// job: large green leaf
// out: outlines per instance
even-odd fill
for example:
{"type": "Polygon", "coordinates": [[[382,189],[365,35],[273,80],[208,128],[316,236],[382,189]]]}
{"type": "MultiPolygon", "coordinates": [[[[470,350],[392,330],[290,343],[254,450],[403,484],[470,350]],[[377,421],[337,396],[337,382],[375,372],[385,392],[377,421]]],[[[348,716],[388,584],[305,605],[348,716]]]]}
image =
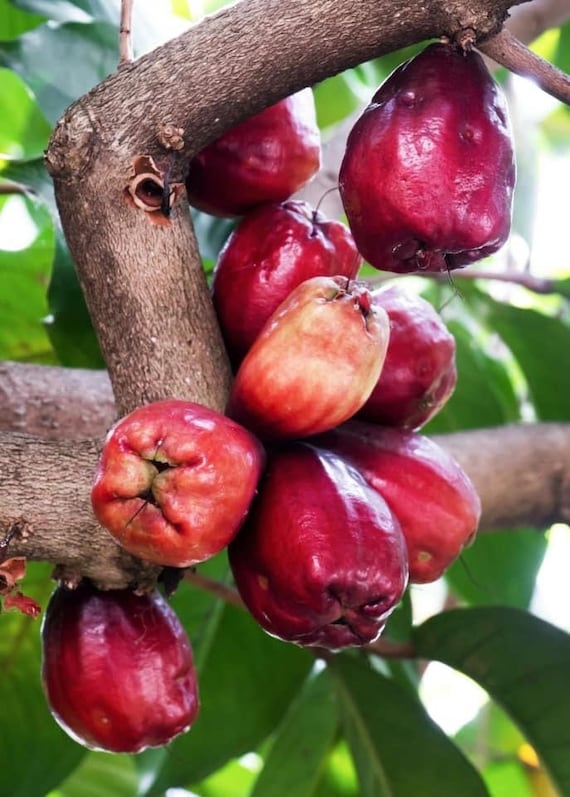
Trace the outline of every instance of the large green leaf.
{"type": "Polygon", "coordinates": [[[167,787],[188,785],[205,777],[231,758],[255,749],[283,717],[291,701],[298,692],[314,661],[311,655],[297,647],[280,642],[266,635],[246,612],[227,605],[209,619],[213,629],[203,635],[207,641],[206,655],[202,655],[198,647],[197,654],[201,707],[199,718],[189,733],[175,740],[155,769],[155,783],[150,783],[150,768],[142,757],[145,778],[141,777],[141,787],[145,787],[144,794],[161,794],[167,787]]]}
{"type": "Polygon", "coordinates": [[[49,321],[46,325],[47,332],[61,364],[68,367],[99,368],[104,367],[104,362],[77,277],[74,264],[60,229],[56,228],[56,241],[52,272],[47,296],[50,310],[49,321]]]}
{"type": "Polygon", "coordinates": [[[488,797],[488,793],[479,775],[459,749],[428,716],[420,702],[402,687],[369,668],[364,661],[344,655],[336,657],[332,668],[337,686],[345,734],[350,745],[360,782],[360,797],[394,797],[458,795],[462,797],[488,797]]]}
{"type": "Polygon", "coordinates": [[[468,675],[487,691],[491,696],[511,717],[537,752],[563,797],[570,795],[570,690],[568,683],[570,668],[570,637],[562,631],[521,610],[505,607],[487,607],[447,611],[431,618],[415,630],[414,638],[418,656],[438,660],[468,675]]]}
{"type": "Polygon", "coordinates": [[[464,550],[459,560],[455,562],[447,572],[446,577],[454,591],[464,600],[473,605],[508,605],[524,609],[528,608],[534,591],[537,573],[542,563],[547,545],[547,540],[544,534],[532,529],[519,529],[479,534],[472,546],[464,550]]]}
{"type": "Polygon", "coordinates": [[[291,707],[276,734],[262,770],[250,797],[314,797],[327,756],[333,745],[339,725],[338,707],[328,672],[324,671],[307,683],[305,688],[291,707]]]}
{"type": "Polygon", "coordinates": [[[75,100],[116,69],[118,58],[118,38],[116,28],[106,21],[88,24],[70,23],[50,26],[44,25],[23,35],[14,42],[0,42],[0,64],[17,72],[33,92],[44,115],[53,124],[58,120],[66,108],[75,100]]]}
{"type": "MultiPolygon", "coordinates": [[[[85,753],[85,749],[69,738],[59,727],[51,715],[42,690],[40,672],[41,660],[40,619],[32,619],[11,611],[0,615],[0,749],[0,794],[12,797],[43,797],[75,768],[85,753]]],[[[25,594],[36,599],[44,608],[53,586],[50,577],[51,567],[47,565],[29,564],[23,587],[25,594]]]]}
{"type": "Polygon", "coordinates": [[[95,20],[105,20],[115,23],[119,17],[120,0],[12,0],[14,5],[29,12],[43,15],[54,21],[65,22],[77,22],[86,23],[95,20]]]}
{"type": "Polygon", "coordinates": [[[27,158],[38,157],[46,147],[51,129],[45,117],[41,114],[33,97],[23,81],[13,71],[6,69],[0,69],[0,157],[15,158],[27,158]]]}
{"type": "MultiPolygon", "coordinates": [[[[0,250],[0,283],[2,287],[0,294],[0,358],[7,359],[31,361],[42,361],[54,359],[50,343],[42,322],[48,310],[45,295],[50,272],[53,253],[53,232],[45,211],[35,215],[35,220],[42,225],[38,235],[29,247],[21,250],[13,251],[0,250]]],[[[32,214],[36,210],[32,204],[27,202],[28,207],[32,214]]],[[[5,202],[0,198],[0,210],[5,202]]]]}
{"type": "Polygon", "coordinates": [[[570,369],[566,366],[570,349],[570,325],[561,319],[530,309],[525,309],[498,302],[487,297],[477,303],[484,313],[486,322],[495,329],[513,353],[526,379],[535,410],[540,420],[570,420],[570,369]]]}
{"type": "Polygon", "coordinates": [[[125,754],[120,755],[100,752],[89,751],[84,757],[78,768],[53,792],[46,797],[104,797],[136,797],[138,779],[136,770],[132,757],[125,754]]]}

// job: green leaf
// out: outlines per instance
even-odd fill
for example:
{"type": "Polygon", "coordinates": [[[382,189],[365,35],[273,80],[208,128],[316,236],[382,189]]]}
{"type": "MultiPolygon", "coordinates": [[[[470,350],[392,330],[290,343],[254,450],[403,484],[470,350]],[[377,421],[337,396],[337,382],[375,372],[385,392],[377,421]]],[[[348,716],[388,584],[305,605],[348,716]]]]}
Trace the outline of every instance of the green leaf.
{"type": "Polygon", "coordinates": [[[205,656],[198,649],[196,653],[200,690],[201,711],[197,721],[189,733],[176,739],[168,749],[164,759],[155,770],[156,779],[153,784],[147,783],[149,772],[147,768],[143,794],[161,794],[164,789],[177,785],[182,786],[201,780],[231,758],[256,749],[283,717],[290,703],[302,685],[315,659],[304,650],[268,637],[245,611],[226,605],[210,620],[214,629],[203,636],[208,640],[205,656]]]}
{"type": "Polygon", "coordinates": [[[89,751],[84,757],[79,767],[58,787],[57,791],[47,797],[103,797],[136,797],[138,780],[133,758],[128,755],[121,755],[89,751]]]}
{"type": "Polygon", "coordinates": [[[570,795],[570,691],[568,687],[568,673],[570,669],[570,636],[559,629],[523,611],[505,607],[487,607],[446,611],[433,617],[416,629],[414,639],[419,657],[441,661],[471,677],[508,713],[535,749],[563,797],[570,795]]]}
{"type": "Polygon", "coordinates": [[[7,69],[0,69],[0,157],[19,159],[37,157],[42,154],[47,145],[51,129],[49,124],[38,108],[33,96],[22,80],[13,72],[7,69]]]}
{"type": "Polygon", "coordinates": [[[479,303],[485,315],[485,319],[497,332],[513,353],[525,377],[535,410],[540,421],[570,420],[570,403],[567,398],[570,393],[570,369],[564,367],[570,348],[570,326],[561,319],[530,309],[524,309],[495,301],[489,297],[479,303]]]}
{"type": "Polygon", "coordinates": [[[458,748],[428,716],[420,702],[401,686],[372,670],[362,661],[342,654],[336,658],[331,669],[335,675],[346,738],[349,743],[359,777],[362,797],[394,797],[458,795],[462,797],[487,797],[488,793],[478,774],[458,748]]]}
{"type": "Polygon", "coordinates": [[[48,291],[48,300],[50,312],[46,329],[51,342],[61,364],[68,367],[103,368],[104,362],[79,283],[70,253],[62,233],[56,229],[56,242],[51,279],[48,291]]]}
{"type": "Polygon", "coordinates": [[[518,420],[520,416],[519,404],[505,363],[486,351],[481,340],[474,333],[474,329],[468,327],[462,322],[454,319],[446,323],[456,342],[457,383],[454,393],[446,405],[423,430],[427,434],[449,432],[463,429],[495,426],[518,420]]]}
{"type": "Polygon", "coordinates": [[[524,609],[528,608],[534,591],[536,578],[547,548],[547,540],[544,534],[534,529],[519,529],[479,534],[472,546],[464,550],[459,560],[455,562],[447,572],[445,576],[452,588],[463,600],[474,605],[507,605],[524,609]]]}
{"type": "Polygon", "coordinates": [[[277,730],[263,768],[250,797],[313,797],[327,756],[333,745],[339,726],[338,708],[328,672],[324,672],[309,681],[289,710],[283,722],[277,730]]]}
{"type": "Polygon", "coordinates": [[[491,794],[495,797],[535,797],[535,793],[527,775],[521,763],[515,760],[508,760],[504,761],[497,761],[487,765],[482,772],[485,781],[491,794]]]}
{"type": "Polygon", "coordinates": [[[200,797],[242,797],[249,796],[254,782],[257,776],[257,771],[246,766],[238,760],[232,760],[208,778],[198,784],[192,784],[192,794],[200,795],[200,797]]]}
{"type": "Polygon", "coordinates": [[[353,760],[347,745],[344,739],[340,739],[329,756],[319,782],[315,797],[360,797],[360,792],[353,760]]]}
{"type": "Polygon", "coordinates": [[[6,41],[14,39],[45,21],[44,17],[37,15],[30,14],[15,7],[17,3],[10,0],[0,0],[0,18],[2,21],[2,27],[0,37],[1,40],[6,41]]]}
{"type": "Polygon", "coordinates": [[[0,64],[17,72],[33,92],[44,115],[54,125],[69,105],[116,69],[118,57],[118,38],[116,28],[106,21],[88,24],[69,23],[51,26],[44,25],[21,36],[18,40],[11,42],[0,42],[0,64]]]}
{"type": "Polygon", "coordinates": [[[63,22],[75,22],[86,23],[96,19],[109,21],[115,23],[118,18],[119,0],[11,0],[15,5],[22,9],[43,15],[54,21],[63,22]]]}
{"type": "MultiPolygon", "coordinates": [[[[38,235],[27,248],[15,251],[0,250],[0,283],[2,287],[0,294],[0,359],[6,359],[30,361],[43,361],[53,359],[50,342],[45,332],[43,321],[48,310],[45,295],[50,272],[53,253],[53,232],[45,211],[37,213],[33,205],[26,200],[26,205],[33,218],[41,224],[38,235]]],[[[13,197],[8,200],[0,200],[0,209],[9,201],[13,203],[25,202],[21,197],[13,197]]]]}
{"type": "MultiPolygon", "coordinates": [[[[40,619],[34,619],[12,611],[0,615],[0,746],[0,794],[12,797],[43,797],[76,767],[85,753],[85,749],[69,738],[57,724],[50,713],[42,689],[40,673],[41,662],[40,619]]],[[[53,586],[50,576],[52,567],[46,564],[28,563],[27,573],[22,586],[24,594],[35,599],[44,609],[53,586]]]]}

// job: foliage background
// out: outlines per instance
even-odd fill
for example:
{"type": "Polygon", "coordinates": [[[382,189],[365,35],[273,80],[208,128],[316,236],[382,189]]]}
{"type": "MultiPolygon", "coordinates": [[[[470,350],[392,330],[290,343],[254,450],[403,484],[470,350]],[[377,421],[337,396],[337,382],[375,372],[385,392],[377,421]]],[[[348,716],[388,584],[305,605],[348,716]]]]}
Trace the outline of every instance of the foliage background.
{"type": "MultiPolygon", "coordinates": [[[[41,691],[39,622],[11,613],[0,615],[0,794],[6,797],[128,797],[186,793],[173,789],[181,786],[202,797],[307,797],[443,795],[514,797],[570,793],[570,640],[570,610],[564,600],[563,574],[553,570],[555,610],[544,602],[544,573],[570,539],[569,529],[559,526],[553,529],[517,529],[483,535],[434,587],[413,587],[389,624],[387,639],[413,642],[419,659],[405,662],[346,652],[325,669],[307,652],[269,638],[245,614],[184,582],[172,601],[192,639],[200,678],[202,714],[192,731],[166,748],[131,757],[87,751],[68,738],[51,718],[41,691]],[[448,665],[442,692],[434,693],[433,661],[448,665]],[[441,707],[451,696],[457,710],[446,724],[441,707]],[[430,718],[426,705],[447,731],[430,718]],[[475,694],[475,708],[465,706],[475,694]],[[486,692],[474,692],[473,681],[486,692]]],[[[117,36],[118,0],[0,0],[0,186],[10,179],[26,186],[26,196],[0,195],[0,359],[96,368],[103,364],[58,223],[51,187],[41,159],[53,126],[67,105],[114,70],[118,59],[117,36]]],[[[504,271],[513,277],[512,283],[468,279],[460,274],[443,283],[404,277],[410,290],[421,292],[438,308],[456,338],[459,379],[456,392],[446,408],[424,431],[430,433],[542,420],[569,421],[570,261],[558,212],[562,199],[549,175],[570,174],[570,111],[500,72],[515,123],[519,172],[512,240],[502,253],[476,268],[479,273],[504,271]],[[550,277],[551,292],[541,296],[518,285],[520,274],[550,277]]],[[[412,49],[360,66],[314,87],[323,138],[334,135],[335,126],[364,103],[378,84],[412,49]]],[[[134,25],[136,50],[140,54],[225,2],[138,4],[134,25]]],[[[194,218],[206,269],[210,271],[231,224],[196,213],[194,218]]],[[[569,70],[570,28],[569,24],[546,33],[532,46],[559,67],[569,70]]],[[[30,566],[25,590],[44,606],[53,586],[48,563],[30,566]]],[[[222,554],[200,568],[219,580],[230,581],[227,561],[222,554]]]]}

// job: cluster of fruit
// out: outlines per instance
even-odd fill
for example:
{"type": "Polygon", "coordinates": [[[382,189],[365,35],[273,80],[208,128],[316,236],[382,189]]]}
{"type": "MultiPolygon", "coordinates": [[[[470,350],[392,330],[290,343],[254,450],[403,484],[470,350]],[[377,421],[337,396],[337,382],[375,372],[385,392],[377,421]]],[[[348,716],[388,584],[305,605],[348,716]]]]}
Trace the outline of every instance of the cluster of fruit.
{"type": "MultiPolygon", "coordinates": [[[[301,645],[336,649],[366,645],[378,637],[408,584],[435,581],[474,537],[480,514],[479,498],[466,475],[449,455],[418,431],[446,403],[456,384],[454,341],[437,312],[422,298],[407,295],[398,285],[371,289],[356,280],[363,256],[377,268],[399,272],[451,269],[496,251],[508,234],[514,177],[513,154],[505,106],[495,84],[477,54],[436,43],[399,69],[382,85],[351,133],[339,179],[350,229],[290,197],[319,168],[319,138],[311,96],[306,90],[262,112],[209,145],[190,165],[187,190],[190,202],[212,214],[244,216],[221,251],[213,279],[213,300],[235,373],[225,415],[191,402],[171,398],[140,407],[113,426],[104,443],[92,492],[94,514],[128,552],[161,566],[188,568],[227,548],[236,586],[249,612],[270,635],[301,645]]],[[[58,587],[45,614],[43,676],[49,703],[58,721],[81,743],[108,750],[133,752],[168,741],[191,725],[199,708],[190,644],[175,615],[158,593],[137,596],[127,591],[100,592],[86,581],[73,591],[58,587]]]]}

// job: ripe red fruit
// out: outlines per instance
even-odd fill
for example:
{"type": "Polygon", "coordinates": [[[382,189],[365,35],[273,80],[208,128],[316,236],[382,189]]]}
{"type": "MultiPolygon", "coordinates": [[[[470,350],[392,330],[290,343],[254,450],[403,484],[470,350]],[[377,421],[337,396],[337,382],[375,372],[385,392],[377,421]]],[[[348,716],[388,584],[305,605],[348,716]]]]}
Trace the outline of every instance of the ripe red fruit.
{"type": "Polygon", "coordinates": [[[426,583],[436,580],[459,555],[465,546],[471,543],[477,530],[481,509],[480,500],[469,478],[450,455],[430,439],[414,432],[352,421],[319,437],[318,444],[334,452],[356,467],[369,485],[379,492],[399,521],[407,544],[409,564],[409,579],[411,583],[426,583]]]}
{"type": "Polygon", "coordinates": [[[385,425],[416,429],[424,425],[443,407],[454,391],[457,379],[455,360],[455,340],[432,305],[421,297],[408,294],[396,284],[372,292],[373,306],[379,306],[387,312],[390,323],[390,337],[385,362],[379,379],[371,395],[357,415],[361,419],[385,425]]]}
{"type": "Polygon", "coordinates": [[[311,277],[342,275],[349,278],[356,277],[362,259],[355,246],[348,228],[340,222],[327,220],[322,214],[301,201],[291,201],[281,204],[271,203],[260,207],[248,214],[230,236],[220,254],[213,277],[213,302],[230,357],[237,365],[251,346],[270,316],[298,284],[311,277]]]}
{"type": "Polygon", "coordinates": [[[70,736],[86,747],[118,753],[136,753],[146,748],[165,745],[179,734],[187,731],[196,718],[199,708],[197,682],[189,640],[175,613],[158,593],[136,595],[129,590],[100,591],[84,580],[77,589],[56,588],[47,607],[42,629],[42,677],[47,700],[55,719],[70,736]]]}
{"type": "Polygon", "coordinates": [[[333,427],[352,416],[368,398],[378,378],[384,361],[389,335],[388,317],[381,308],[372,308],[370,293],[360,285],[338,277],[313,277],[295,288],[269,319],[238,369],[231,391],[227,413],[265,440],[281,440],[308,436],[333,427]]]}
{"type": "Polygon", "coordinates": [[[440,271],[460,267],[493,253],[503,245],[509,235],[515,172],[512,137],[505,98],[479,55],[475,51],[464,52],[453,46],[435,43],[400,67],[379,87],[370,104],[351,131],[339,177],[341,195],[351,231],[364,258],[378,269],[408,273],[417,269],[440,271]]]}
{"type": "Polygon", "coordinates": [[[264,451],[252,434],[225,416],[196,403],[172,399],[149,404],[138,408],[117,423],[106,438],[98,465],[92,490],[92,504],[96,517],[124,548],[134,555],[158,564],[176,567],[186,567],[209,558],[224,548],[235,534],[244,518],[254,494],[264,462],[264,451]]]}
{"type": "Polygon", "coordinates": [[[320,164],[320,133],[317,123],[312,89],[307,88],[275,104],[231,129],[206,147],[191,160],[186,185],[189,203],[198,209],[217,216],[243,215],[257,205],[267,202],[281,202],[297,191],[318,171],[320,164]]]}
{"type": "Polygon", "coordinates": [[[269,634],[304,646],[315,645],[334,649],[367,644],[379,636],[389,615],[401,598],[407,582],[407,563],[406,548],[398,522],[378,494],[368,486],[358,472],[335,455],[305,443],[296,443],[273,453],[248,519],[229,547],[229,559],[237,587],[249,611],[269,634]]]}

